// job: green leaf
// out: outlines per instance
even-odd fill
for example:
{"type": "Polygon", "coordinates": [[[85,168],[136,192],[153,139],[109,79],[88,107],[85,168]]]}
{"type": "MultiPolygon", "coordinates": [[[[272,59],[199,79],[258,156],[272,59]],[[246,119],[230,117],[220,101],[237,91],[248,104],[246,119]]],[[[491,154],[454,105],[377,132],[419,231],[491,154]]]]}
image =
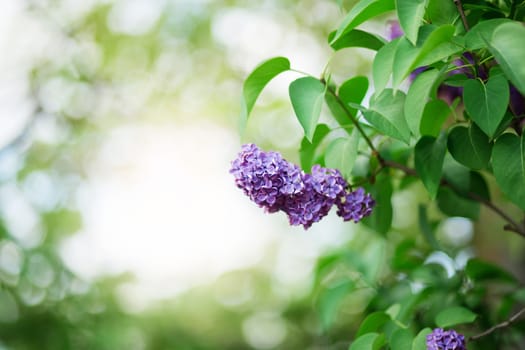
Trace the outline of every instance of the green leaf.
{"type": "Polygon", "coordinates": [[[475,123],[472,123],[469,127],[459,126],[452,128],[448,136],[447,147],[452,156],[460,163],[472,169],[482,169],[486,167],[490,158],[492,150],[492,143],[490,143],[488,137],[477,127],[475,123]]]}
{"type": "Polygon", "coordinates": [[[385,40],[379,36],[374,34],[369,33],[358,29],[353,29],[342,36],[336,41],[332,43],[332,40],[336,33],[335,31],[331,32],[328,37],[329,42],[331,47],[336,51],[345,48],[354,47],[358,47],[367,48],[372,50],[377,51],[382,48],[385,44],[385,40]]]}
{"type": "Polygon", "coordinates": [[[434,231],[428,218],[426,207],[421,204],[418,207],[418,219],[419,227],[425,239],[430,246],[435,250],[442,250],[434,235],[434,231]]]}
{"type": "Polygon", "coordinates": [[[468,309],[462,307],[456,306],[445,309],[436,315],[435,322],[438,327],[443,328],[453,326],[458,324],[471,323],[476,319],[477,315],[468,309]]]}
{"type": "Polygon", "coordinates": [[[439,71],[435,69],[431,69],[421,73],[416,78],[411,85],[407,94],[404,108],[404,112],[409,127],[413,135],[419,135],[421,119],[430,93],[435,82],[439,75],[439,71]]]}
{"type": "Polygon", "coordinates": [[[510,200],[525,211],[525,133],[520,137],[510,133],[506,133],[499,137],[496,142],[493,150],[492,161],[493,170],[496,180],[502,191],[510,200]]]}
{"type": "Polygon", "coordinates": [[[464,198],[452,190],[448,188],[440,188],[438,192],[437,199],[437,203],[440,210],[445,214],[449,216],[456,216],[469,218],[475,220],[479,219],[480,210],[480,206],[479,202],[464,198]]]}
{"type": "Polygon", "coordinates": [[[397,46],[400,39],[396,39],[388,43],[381,48],[377,53],[374,59],[372,66],[372,71],[374,83],[376,94],[379,94],[386,86],[389,80],[392,73],[394,58],[394,54],[396,51],[397,46]]]}
{"type": "Polygon", "coordinates": [[[393,350],[407,350],[411,348],[413,340],[413,336],[411,332],[407,329],[399,329],[395,331],[391,334],[390,341],[390,349],[393,350]]]}
{"type": "Polygon", "coordinates": [[[396,0],[396,7],[400,25],[409,41],[415,45],[417,40],[418,32],[419,28],[423,22],[423,17],[425,13],[426,0],[396,0]]]}
{"type": "Polygon", "coordinates": [[[431,198],[435,198],[440,184],[441,177],[444,158],[446,151],[446,137],[443,132],[438,138],[427,136],[423,136],[418,142],[415,147],[415,166],[417,171],[431,198]]]}
{"type": "Polygon", "coordinates": [[[404,114],[405,94],[399,91],[395,95],[393,89],[385,89],[375,98],[371,99],[369,109],[362,112],[367,121],[371,123],[375,128],[386,135],[402,141],[408,144],[410,137],[410,132],[404,114]]]}
{"type": "Polygon", "coordinates": [[[368,333],[363,335],[358,338],[350,345],[349,350],[379,350],[384,343],[384,335],[376,333],[368,333]]]}
{"type": "Polygon", "coordinates": [[[414,339],[412,345],[411,350],[427,350],[426,340],[426,336],[431,333],[433,331],[429,328],[424,328],[424,329],[420,331],[414,339]]]}
{"type": "Polygon", "coordinates": [[[319,308],[322,326],[326,330],[332,325],[336,318],[340,309],[340,305],[343,300],[354,287],[352,281],[347,280],[329,288],[324,289],[319,297],[319,308]]]}
{"type": "Polygon", "coordinates": [[[247,120],[252,109],[258,97],[266,85],[276,76],[281,73],[290,69],[290,63],[288,59],[284,57],[275,57],[262,63],[253,70],[243,83],[243,95],[241,103],[240,128],[242,133],[245,129],[247,120]]]}
{"type": "Polygon", "coordinates": [[[394,0],[361,0],[350,10],[337,30],[335,35],[332,40],[331,44],[340,39],[342,36],[350,31],[360,24],[376,16],[391,10],[395,8],[394,0]]]}
{"type": "Polygon", "coordinates": [[[391,320],[390,316],[385,313],[381,311],[377,311],[372,313],[367,316],[361,324],[355,337],[359,337],[365,334],[375,332],[379,330],[384,324],[391,320]]]}
{"type": "Polygon", "coordinates": [[[486,84],[477,79],[470,79],[465,84],[463,93],[465,108],[470,116],[476,123],[488,136],[492,137],[496,131],[504,116],[509,102],[509,88],[508,83],[503,75],[492,75],[486,84]]]}
{"type": "Polygon", "coordinates": [[[316,128],[313,138],[311,143],[306,137],[303,137],[299,154],[300,154],[300,160],[303,170],[309,171],[314,164],[316,157],[316,151],[322,141],[325,137],[330,131],[329,127],[325,124],[319,124],[316,128]]]}
{"type": "Polygon", "coordinates": [[[504,282],[517,283],[517,279],[512,275],[498,266],[482,260],[475,258],[468,260],[465,270],[466,275],[475,282],[490,281],[490,280],[504,282]]]}
{"type": "Polygon", "coordinates": [[[423,42],[419,51],[418,55],[412,65],[411,70],[412,70],[420,66],[425,66],[442,60],[448,57],[464,50],[460,38],[454,37],[455,27],[452,25],[442,25],[431,32],[423,42]]]}
{"type": "Polygon", "coordinates": [[[459,16],[457,9],[453,2],[449,0],[429,0],[427,8],[426,15],[429,19],[429,23],[432,23],[436,25],[449,24],[454,24],[455,21],[459,16]]]}
{"type": "Polygon", "coordinates": [[[400,37],[399,41],[394,54],[393,61],[392,75],[393,79],[392,84],[396,89],[401,83],[409,74],[413,69],[413,63],[418,55],[419,49],[412,44],[406,37],[400,37]]]}
{"type": "MultiPolygon", "coordinates": [[[[344,82],[339,88],[338,93],[339,97],[342,101],[348,105],[353,103],[359,104],[364,98],[368,89],[368,78],[364,76],[356,76],[344,82]]],[[[354,108],[347,107],[351,114],[355,116],[356,112],[354,108]]]]}
{"type": "Polygon", "coordinates": [[[319,80],[312,77],[303,77],[292,82],[289,87],[289,94],[294,111],[301,125],[308,140],[312,140],[316,125],[317,125],[320,115],[326,87],[319,80]]]}
{"type": "Polygon", "coordinates": [[[443,124],[447,118],[451,113],[450,106],[440,99],[430,101],[426,104],[423,113],[420,123],[420,135],[426,135],[436,137],[440,134],[441,128],[443,124]]]}
{"type": "Polygon", "coordinates": [[[392,198],[393,188],[390,177],[386,175],[381,174],[377,176],[376,181],[372,186],[366,186],[367,190],[375,200],[377,204],[369,217],[363,219],[362,222],[380,234],[386,234],[389,230],[392,223],[393,211],[391,199],[392,198]]]}
{"type": "Polygon", "coordinates": [[[358,129],[354,129],[350,137],[344,138],[338,138],[332,141],[328,147],[325,154],[325,163],[326,167],[339,169],[344,177],[348,179],[350,177],[358,151],[359,135],[358,129]]]}
{"type": "Polygon", "coordinates": [[[470,175],[470,181],[469,192],[474,193],[480,197],[489,201],[491,200],[489,189],[486,181],[483,176],[479,173],[471,170],[470,175]]]}
{"type": "Polygon", "coordinates": [[[525,66],[522,59],[525,57],[525,27],[519,22],[503,23],[495,29],[489,44],[489,48],[496,60],[500,65],[505,74],[521,93],[525,95],[525,66]]]}
{"type": "Polygon", "coordinates": [[[500,24],[512,22],[508,19],[498,18],[478,22],[465,36],[465,41],[466,47],[470,50],[475,50],[487,48],[488,43],[492,37],[494,31],[500,24]]]}

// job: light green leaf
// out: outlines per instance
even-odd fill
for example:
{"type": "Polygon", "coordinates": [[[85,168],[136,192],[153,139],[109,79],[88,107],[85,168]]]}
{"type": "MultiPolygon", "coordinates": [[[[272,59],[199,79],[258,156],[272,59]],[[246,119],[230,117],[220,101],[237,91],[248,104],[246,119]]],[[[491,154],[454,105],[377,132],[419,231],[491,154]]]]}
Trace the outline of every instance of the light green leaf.
{"type": "Polygon", "coordinates": [[[485,84],[481,81],[477,79],[470,79],[465,84],[463,93],[465,108],[470,116],[483,131],[486,134],[490,137],[494,135],[505,114],[509,101],[509,89],[508,82],[502,74],[490,76],[488,82],[485,84]]]}
{"type": "Polygon", "coordinates": [[[400,39],[397,39],[393,41],[388,43],[381,48],[377,53],[373,62],[372,69],[375,90],[378,95],[386,86],[389,80],[392,73],[394,58],[394,54],[396,51],[397,46],[400,39]]]}
{"type": "Polygon", "coordinates": [[[376,333],[368,333],[363,335],[358,338],[350,345],[349,350],[379,350],[384,343],[384,335],[376,333]]]}
{"type": "Polygon", "coordinates": [[[429,0],[426,12],[426,16],[428,17],[430,23],[437,25],[448,24],[454,24],[456,20],[459,16],[457,9],[453,2],[449,0],[429,0]]]}
{"type": "Polygon", "coordinates": [[[458,162],[472,169],[481,169],[485,168],[490,158],[492,150],[492,143],[490,143],[488,137],[478,128],[474,122],[469,127],[459,126],[452,128],[448,136],[447,146],[450,153],[458,162]]]}
{"type": "Polygon", "coordinates": [[[412,70],[420,66],[425,66],[442,60],[448,57],[464,50],[462,41],[460,38],[454,37],[455,27],[452,25],[442,25],[431,32],[423,42],[417,57],[413,63],[411,70],[412,70]]]}
{"type": "Polygon", "coordinates": [[[423,22],[423,18],[425,11],[426,4],[427,0],[396,0],[396,4],[397,14],[399,19],[400,25],[409,41],[415,45],[417,40],[418,32],[419,28],[423,22]]]}
{"type": "Polygon", "coordinates": [[[398,329],[392,333],[390,340],[390,349],[393,350],[408,350],[412,347],[413,337],[412,333],[407,329],[398,329]]]}
{"type": "Polygon", "coordinates": [[[349,178],[351,174],[358,151],[358,146],[360,134],[355,128],[350,137],[344,138],[338,138],[332,141],[328,147],[325,154],[325,163],[326,167],[339,169],[345,178],[349,178]]]}
{"type": "Polygon", "coordinates": [[[320,144],[325,137],[330,131],[329,127],[325,124],[319,124],[316,128],[313,138],[311,143],[306,137],[303,137],[301,144],[301,147],[299,152],[301,165],[304,171],[310,171],[311,167],[315,164],[316,156],[316,152],[320,144]]]}
{"type": "Polygon", "coordinates": [[[412,44],[410,42],[406,37],[401,37],[395,51],[393,59],[393,64],[392,73],[393,79],[392,83],[394,88],[397,88],[401,83],[409,74],[413,69],[413,63],[418,55],[419,49],[412,44]]]}
{"type": "Polygon", "coordinates": [[[382,48],[385,44],[385,40],[379,36],[374,34],[370,33],[357,29],[353,29],[342,36],[336,41],[332,43],[332,38],[335,36],[336,32],[331,32],[328,37],[328,41],[332,44],[329,45],[336,51],[344,48],[353,47],[358,47],[367,48],[376,51],[382,48]]]}
{"type": "Polygon", "coordinates": [[[437,139],[429,136],[423,136],[418,142],[415,147],[415,166],[418,173],[430,196],[434,199],[436,196],[440,183],[444,158],[446,151],[446,135],[442,132],[437,139]]]}
{"type": "Polygon", "coordinates": [[[499,137],[496,142],[493,150],[492,161],[493,170],[496,180],[502,191],[509,199],[522,209],[525,210],[525,133],[520,137],[510,133],[506,133],[499,137]]]}
{"type": "Polygon", "coordinates": [[[436,317],[435,321],[437,326],[443,328],[453,326],[458,324],[471,323],[476,319],[477,315],[468,309],[459,306],[455,306],[446,309],[440,312],[436,317]]]}
{"type": "MultiPolygon", "coordinates": [[[[338,93],[339,97],[344,103],[348,105],[352,103],[358,104],[362,102],[368,90],[368,78],[364,76],[356,76],[344,82],[339,88],[338,93]]],[[[348,108],[351,114],[355,116],[356,112],[356,109],[349,107],[348,108]]]]}
{"type": "Polygon", "coordinates": [[[429,328],[424,328],[424,329],[420,331],[416,337],[414,339],[412,345],[411,350],[427,350],[426,340],[426,336],[431,333],[433,331],[429,328]]]}
{"type": "Polygon", "coordinates": [[[289,94],[294,111],[300,123],[304,130],[305,135],[309,141],[311,141],[317,124],[319,119],[326,88],[319,80],[312,77],[303,77],[292,82],[289,87],[289,94]]]}
{"type": "Polygon", "coordinates": [[[385,313],[381,311],[377,311],[372,313],[367,316],[361,324],[357,333],[356,332],[356,337],[360,337],[360,336],[368,333],[372,333],[377,331],[386,323],[391,320],[390,316],[385,313]]]}
{"type": "Polygon", "coordinates": [[[440,99],[439,99],[428,102],[425,106],[422,117],[420,123],[420,135],[426,135],[436,137],[439,135],[442,126],[444,122],[451,113],[451,109],[447,103],[440,99]]]}
{"type": "Polygon", "coordinates": [[[386,135],[402,141],[408,144],[410,137],[410,132],[404,114],[405,94],[399,91],[396,93],[391,89],[384,89],[380,95],[370,100],[370,108],[362,112],[367,121],[371,123],[375,128],[386,135]]]}
{"type": "Polygon", "coordinates": [[[275,57],[262,63],[253,70],[243,83],[243,95],[241,103],[240,128],[241,133],[244,131],[248,117],[258,97],[266,85],[276,76],[281,73],[290,69],[290,63],[288,59],[284,57],[275,57]]]}
{"type": "Polygon", "coordinates": [[[492,37],[494,30],[500,25],[504,23],[509,23],[513,21],[503,18],[497,18],[478,22],[465,36],[465,41],[466,47],[470,50],[475,50],[487,48],[487,45],[492,37]]]}
{"type": "Polygon", "coordinates": [[[389,11],[394,10],[395,7],[394,0],[361,0],[350,10],[337,30],[335,35],[330,44],[340,39],[340,37],[347,33],[360,24],[376,16],[389,11]]]}
{"type": "Polygon", "coordinates": [[[525,56],[525,27],[519,22],[503,23],[495,29],[489,44],[489,49],[503,70],[505,74],[521,93],[525,95],[525,65],[522,63],[525,56]]]}
{"type": "Polygon", "coordinates": [[[319,297],[319,303],[318,307],[320,312],[321,322],[324,329],[328,329],[332,325],[336,318],[340,309],[340,305],[343,300],[353,288],[354,286],[352,281],[347,280],[331,287],[324,289],[321,293],[319,297]]]}
{"type": "Polygon", "coordinates": [[[408,91],[404,107],[404,111],[407,121],[407,123],[412,133],[418,137],[419,134],[421,119],[430,93],[439,75],[439,71],[436,69],[432,69],[421,73],[416,78],[411,85],[408,91]]]}

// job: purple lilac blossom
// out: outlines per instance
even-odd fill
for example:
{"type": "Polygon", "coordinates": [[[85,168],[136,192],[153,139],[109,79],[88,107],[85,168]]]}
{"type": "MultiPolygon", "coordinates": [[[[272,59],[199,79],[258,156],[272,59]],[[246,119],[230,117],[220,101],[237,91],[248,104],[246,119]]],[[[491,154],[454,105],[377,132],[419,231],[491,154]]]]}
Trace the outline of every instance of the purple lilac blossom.
{"type": "Polygon", "coordinates": [[[344,209],[338,211],[345,221],[352,219],[357,223],[362,217],[370,215],[374,202],[369,195],[365,195],[363,188],[352,192],[347,192],[348,184],[339,171],[335,169],[324,168],[318,165],[314,165],[310,174],[303,173],[298,166],[288,162],[278,152],[265,152],[261,150],[254,144],[246,144],[233,162],[230,171],[234,176],[236,184],[250,199],[270,213],[281,211],[286,213],[291,225],[302,225],[306,229],[327,215],[334,204],[344,209]]]}
{"type": "Polygon", "coordinates": [[[435,328],[433,332],[427,335],[426,342],[427,346],[427,350],[466,350],[465,339],[463,335],[459,334],[455,330],[450,330],[446,331],[440,328],[435,328]]]}
{"type": "Polygon", "coordinates": [[[346,221],[352,220],[357,223],[359,221],[363,218],[370,215],[374,206],[375,206],[375,202],[372,198],[370,194],[366,194],[363,188],[359,187],[355,191],[348,193],[340,199],[337,203],[338,210],[337,213],[340,216],[346,221]]]}
{"type": "Polygon", "coordinates": [[[525,99],[523,95],[518,91],[514,85],[510,84],[510,101],[509,106],[511,111],[515,116],[519,117],[523,117],[525,113],[525,99]]]}

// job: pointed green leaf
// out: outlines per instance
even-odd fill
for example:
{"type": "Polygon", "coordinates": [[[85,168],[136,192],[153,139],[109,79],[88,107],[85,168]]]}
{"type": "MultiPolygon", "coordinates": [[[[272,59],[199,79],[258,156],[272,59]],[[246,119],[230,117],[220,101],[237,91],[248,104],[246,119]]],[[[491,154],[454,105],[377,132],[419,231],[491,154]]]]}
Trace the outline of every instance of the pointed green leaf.
{"type": "Polygon", "coordinates": [[[375,90],[378,95],[386,86],[389,80],[392,73],[394,58],[394,54],[398,44],[399,38],[388,43],[381,48],[377,53],[374,59],[372,67],[372,71],[374,83],[375,90]]]}
{"type": "Polygon", "coordinates": [[[492,161],[492,167],[497,182],[504,194],[518,206],[525,211],[525,133],[520,137],[510,133],[506,133],[499,137],[496,142],[493,150],[492,161]]]}
{"type": "Polygon", "coordinates": [[[401,28],[402,28],[407,38],[415,45],[417,40],[418,32],[419,28],[423,22],[423,17],[425,13],[426,0],[396,0],[396,8],[401,28]]]}
{"type": "Polygon", "coordinates": [[[455,306],[446,309],[440,312],[436,317],[435,321],[437,326],[443,328],[453,326],[458,324],[471,323],[476,319],[477,315],[468,309],[459,306],[455,306]]]}
{"type": "Polygon", "coordinates": [[[447,118],[451,113],[450,106],[441,99],[439,99],[428,102],[425,106],[422,117],[420,123],[420,135],[426,135],[436,137],[440,134],[441,128],[443,124],[447,118]]]}
{"type": "Polygon", "coordinates": [[[289,94],[294,111],[301,125],[308,140],[312,140],[315,129],[319,119],[325,92],[326,87],[319,80],[312,77],[303,77],[292,82],[289,87],[289,94]]]}
{"type": "Polygon", "coordinates": [[[435,69],[431,69],[421,73],[416,78],[411,85],[407,94],[404,108],[404,112],[407,120],[407,123],[412,133],[417,136],[419,134],[421,119],[430,93],[435,82],[439,75],[439,71],[435,69]]]}
{"type": "Polygon", "coordinates": [[[350,345],[349,350],[379,350],[384,343],[384,335],[376,333],[368,333],[363,335],[358,338],[350,345]]]}
{"type": "Polygon", "coordinates": [[[480,209],[480,203],[476,201],[461,196],[452,190],[448,188],[440,188],[438,192],[437,199],[437,203],[440,210],[445,214],[449,216],[456,216],[469,218],[475,220],[479,219],[480,209]]]}
{"type": "Polygon", "coordinates": [[[418,55],[419,49],[415,46],[405,37],[401,37],[397,46],[393,59],[393,64],[392,73],[393,79],[392,83],[394,88],[397,88],[401,83],[409,74],[413,69],[413,65],[418,55]]]}
{"type": "Polygon", "coordinates": [[[395,95],[392,89],[384,89],[380,95],[370,100],[370,108],[362,112],[367,121],[371,123],[375,128],[386,135],[402,141],[408,144],[410,136],[410,132],[404,114],[405,94],[399,91],[395,95]]]}
{"type": "Polygon", "coordinates": [[[355,160],[357,156],[359,139],[360,135],[357,129],[354,129],[350,137],[344,138],[338,138],[332,141],[328,147],[325,154],[325,163],[326,167],[331,168],[339,169],[345,178],[349,178],[354,165],[355,160]]]}
{"type": "Polygon", "coordinates": [[[458,162],[472,169],[482,169],[486,167],[490,158],[492,150],[492,143],[490,143],[488,137],[478,128],[474,122],[469,127],[459,126],[452,128],[448,136],[447,146],[450,153],[458,162]]]}
{"type": "Polygon", "coordinates": [[[379,36],[374,34],[370,33],[357,29],[353,29],[342,36],[336,41],[332,43],[332,40],[336,33],[335,31],[330,33],[328,37],[329,42],[331,47],[336,51],[344,48],[353,47],[358,47],[367,48],[376,51],[382,48],[385,44],[385,40],[379,36]]]}
{"type": "Polygon", "coordinates": [[[500,74],[491,76],[486,84],[477,79],[470,79],[465,84],[463,93],[465,108],[470,116],[483,131],[490,137],[494,135],[505,114],[509,101],[509,88],[508,83],[504,76],[500,74]]]}
{"type": "Polygon", "coordinates": [[[432,332],[433,331],[429,328],[424,328],[424,329],[420,331],[416,337],[414,339],[412,345],[411,350],[427,350],[426,340],[426,336],[432,332]]]}
{"type": "MultiPolygon", "coordinates": [[[[364,76],[356,76],[344,82],[339,88],[338,93],[339,97],[342,101],[348,105],[352,103],[358,104],[362,102],[368,90],[368,78],[364,76]]],[[[351,114],[355,116],[356,112],[355,108],[347,107],[350,110],[351,114]]]]}
{"type": "Polygon", "coordinates": [[[448,24],[454,24],[459,16],[457,8],[452,1],[448,0],[429,0],[426,13],[430,23],[437,25],[448,24]]]}
{"type": "Polygon", "coordinates": [[[521,93],[525,95],[525,65],[522,63],[525,56],[525,27],[519,22],[503,23],[494,30],[489,46],[491,52],[503,70],[505,74],[521,93]]]}
{"type": "Polygon", "coordinates": [[[393,350],[408,350],[412,347],[413,337],[412,333],[407,329],[398,329],[392,333],[390,340],[390,349],[393,350]]]}
{"type": "Polygon", "coordinates": [[[443,132],[437,139],[429,136],[423,136],[418,142],[415,147],[415,166],[417,171],[431,198],[435,198],[440,184],[441,177],[444,158],[446,151],[446,137],[443,132]]]}
{"type": "Polygon", "coordinates": [[[508,23],[512,21],[504,18],[496,18],[498,19],[493,19],[481,21],[473,27],[471,29],[465,36],[465,41],[466,47],[470,50],[475,50],[487,48],[487,45],[492,37],[494,30],[503,23],[508,23]]]}
{"type": "Polygon", "coordinates": [[[395,7],[394,0],[361,0],[350,10],[337,30],[331,44],[336,41],[342,36],[350,31],[360,24],[368,20],[369,19],[386,12],[393,10],[395,7]]]}
{"type": "Polygon", "coordinates": [[[316,128],[313,138],[311,143],[306,137],[303,137],[299,154],[300,154],[300,160],[302,168],[306,171],[310,171],[311,167],[315,164],[316,152],[320,144],[325,137],[330,131],[329,127],[325,124],[319,124],[316,128]]]}
{"type": "Polygon", "coordinates": [[[417,56],[412,65],[411,70],[412,70],[418,67],[432,64],[464,50],[461,42],[455,42],[461,40],[458,38],[454,38],[455,27],[452,25],[442,25],[431,32],[428,36],[422,43],[421,47],[417,56]]]}
{"type": "Polygon", "coordinates": [[[241,103],[240,128],[241,132],[244,131],[248,117],[258,97],[266,85],[276,76],[281,73],[290,69],[290,63],[288,59],[284,57],[275,57],[262,63],[253,70],[243,83],[243,95],[241,103]]]}
{"type": "Polygon", "coordinates": [[[390,316],[385,313],[381,311],[377,311],[372,313],[367,316],[361,324],[357,333],[356,332],[356,337],[360,337],[360,336],[368,333],[372,333],[377,331],[386,323],[391,320],[390,316]]]}

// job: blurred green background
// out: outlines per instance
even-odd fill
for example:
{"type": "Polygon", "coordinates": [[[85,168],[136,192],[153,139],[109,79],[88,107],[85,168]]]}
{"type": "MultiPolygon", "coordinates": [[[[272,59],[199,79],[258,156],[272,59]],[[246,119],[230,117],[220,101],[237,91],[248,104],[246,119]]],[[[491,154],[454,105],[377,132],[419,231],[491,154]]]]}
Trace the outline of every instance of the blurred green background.
{"type": "MultiPolygon", "coordinates": [[[[333,56],[325,40],[345,14],[338,1],[132,0],[4,0],[0,16],[0,184],[0,349],[346,349],[371,292],[366,286],[336,304],[316,307],[333,299],[319,297],[320,273],[327,256],[340,250],[360,253],[360,262],[373,277],[388,269],[385,257],[391,255],[387,239],[353,225],[344,225],[331,215],[308,231],[288,226],[285,216],[265,214],[236,189],[228,169],[243,140],[283,152],[289,160],[297,161],[302,134],[287,100],[287,85],[297,74],[287,73],[274,80],[261,96],[242,141],[236,130],[242,80],[262,60],[279,55],[289,57],[294,68],[319,76],[328,62],[335,80],[369,72],[371,52],[360,49],[344,50],[333,56]]],[[[454,219],[441,226],[442,237],[457,253],[455,264],[476,253],[514,267],[524,244],[481,233],[499,230],[502,222],[484,220],[476,229],[468,219],[454,219]],[[474,229],[480,232],[475,246],[471,245],[474,229]]],[[[387,238],[417,237],[417,203],[428,200],[418,186],[400,192],[394,199],[394,232],[387,238]]],[[[343,266],[331,269],[323,284],[354,273],[343,266]]],[[[383,19],[370,29],[382,34],[387,19],[383,19]]]]}

